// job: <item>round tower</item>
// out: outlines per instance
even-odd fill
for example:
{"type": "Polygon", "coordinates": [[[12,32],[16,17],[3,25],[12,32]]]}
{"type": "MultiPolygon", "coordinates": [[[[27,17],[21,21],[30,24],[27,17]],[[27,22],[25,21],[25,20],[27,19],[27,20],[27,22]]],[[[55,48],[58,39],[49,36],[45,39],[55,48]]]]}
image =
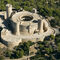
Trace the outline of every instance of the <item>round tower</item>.
{"type": "Polygon", "coordinates": [[[8,19],[11,15],[12,11],[12,5],[11,4],[7,4],[6,7],[7,17],[8,19]]]}
{"type": "Polygon", "coordinates": [[[38,27],[39,33],[43,33],[43,21],[42,20],[38,20],[38,27]]]}

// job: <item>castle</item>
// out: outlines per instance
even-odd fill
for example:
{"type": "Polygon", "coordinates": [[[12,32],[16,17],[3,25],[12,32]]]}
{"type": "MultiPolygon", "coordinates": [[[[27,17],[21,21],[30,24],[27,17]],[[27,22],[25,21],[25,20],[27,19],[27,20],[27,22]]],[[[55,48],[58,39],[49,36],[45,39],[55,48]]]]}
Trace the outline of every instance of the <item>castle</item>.
{"type": "Polygon", "coordinates": [[[13,47],[16,46],[21,42],[29,41],[29,40],[33,42],[42,41],[43,41],[45,37],[50,35],[55,33],[54,32],[54,31],[51,27],[49,21],[40,15],[37,14],[37,10],[35,9],[32,10],[32,12],[27,11],[23,10],[19,11],[20,12],[14,11],[12,9],[12,5],[11,4],[7,4],[6,6],[6,10],[3,15],[4,17],[4,19],[0,18],[1,23],[0,21],[0,27],[2,27],[1,33],[1,37],[4,44],[5,44],[9,47],[13,47]]]}

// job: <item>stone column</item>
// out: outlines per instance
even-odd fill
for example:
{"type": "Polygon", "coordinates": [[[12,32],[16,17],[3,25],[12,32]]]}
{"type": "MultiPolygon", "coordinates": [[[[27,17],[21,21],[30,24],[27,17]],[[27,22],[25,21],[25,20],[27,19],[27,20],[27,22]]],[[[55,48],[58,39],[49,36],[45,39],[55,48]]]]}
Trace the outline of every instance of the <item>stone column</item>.
{"type": "Polygon", "coordinates": [[[43,21],[42,20],[38,20],[38,27],[39,33],[43,33],[43,21]]]}
{"type": "Polygon", "coordinates": [[[20,35],[20,22],[18,22],[16,26],[16,35],[20,35]]]}

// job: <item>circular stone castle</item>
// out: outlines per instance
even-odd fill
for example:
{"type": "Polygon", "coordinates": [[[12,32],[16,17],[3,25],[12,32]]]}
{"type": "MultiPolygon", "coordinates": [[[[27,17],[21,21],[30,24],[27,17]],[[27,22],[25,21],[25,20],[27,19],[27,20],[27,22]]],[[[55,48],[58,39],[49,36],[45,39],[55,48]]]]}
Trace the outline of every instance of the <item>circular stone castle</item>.
{"type": "MultiPolygon", "coordinates": [[[[4,18],[2,22],[0,23],[2,24],[1,27],[2,27],[1,36],[3,43],[10,47],[12,47],[16,46],[21,42],[25,42],[31,40],[29,41],[35,42],[39,41],[43,41],[45,37],[50,35],[55,33],[54,32],[54,31],[51,27],[48,21],[48,20],[41,16],[37,14],[37,10],[35,9],[34,8],[32,12],[31,12],[23,10],[18,12],[17,11],[13,11],[12,6],[13,5],[7,4],[6,7],[6,12],[4,12],[4,18]]],[[[2,20],[1,17],[0,20],[2,20]]]]}

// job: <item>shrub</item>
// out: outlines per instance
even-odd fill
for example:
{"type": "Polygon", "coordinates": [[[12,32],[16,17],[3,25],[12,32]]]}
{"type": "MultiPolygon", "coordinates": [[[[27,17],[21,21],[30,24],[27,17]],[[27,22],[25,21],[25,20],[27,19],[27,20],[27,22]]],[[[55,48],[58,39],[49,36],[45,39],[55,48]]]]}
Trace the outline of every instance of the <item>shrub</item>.
{"type": "Polygon", "coordinates": [[[0,56],[0,60],[4,60],[4,56],[0,56]]]}

